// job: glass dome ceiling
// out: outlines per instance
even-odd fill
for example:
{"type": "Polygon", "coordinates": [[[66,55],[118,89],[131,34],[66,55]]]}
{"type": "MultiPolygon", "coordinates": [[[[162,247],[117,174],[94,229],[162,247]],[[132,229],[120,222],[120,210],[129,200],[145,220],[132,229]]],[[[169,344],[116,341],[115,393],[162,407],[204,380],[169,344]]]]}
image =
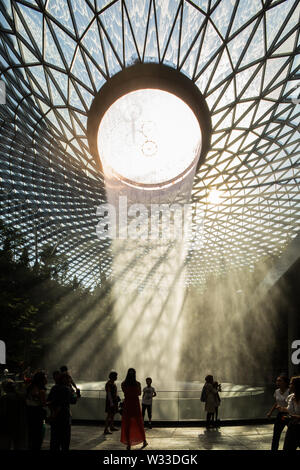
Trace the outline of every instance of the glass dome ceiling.
{"type": "Polygon", "coordinates": [[[87,113],[94,97],[103,84],[119,71],[137,61],[162,63],[172,66],[186,75],[198,86],[210,109],[213,127],[211,146],[205,162],[195,175],[192,197],[195,224],[203,224],[202,247],[192,246],[188,256],[188,271],[187,284],[200,284],[208,273],[223,270],[224,260],[233,267],[251,266],[267,254],[281,252],[286,243],[298,234],[300,209],[299,132],[300,104],[299,16],[300,4],[298,0],[124,0],[26,0],[3,0],[0,5],[0,42],[1,68],[0,79],[6,86],[6,104],[0,104],[1,216],[7,223],[23,232],[34,259],[34,232],[38,233],[38,244],[57,243],[60,250],[68,254],[70,265],[70,278],[75,275],[89,286],[98,281],[100,259],[101,271],[111,276],[111,254],[109,242],[96,239],[96,208],[105,198],[102,176],[89,152],[86,134],[87,113]],[[213,190],[218,198],[209,197],[213,190]]]}

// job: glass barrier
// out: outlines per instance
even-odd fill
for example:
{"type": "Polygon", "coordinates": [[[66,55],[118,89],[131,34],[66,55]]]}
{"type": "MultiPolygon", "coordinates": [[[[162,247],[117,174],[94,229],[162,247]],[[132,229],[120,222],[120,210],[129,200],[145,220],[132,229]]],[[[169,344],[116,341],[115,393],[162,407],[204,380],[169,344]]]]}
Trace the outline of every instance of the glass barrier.
{"type": "MultiPolygon", "coordinates": [[[[200,392],[195,390],[173,391],[161,391],[157,390],[157,396],[153,398],[152,417],[152,421],[201,421],[206,419],[205,403],[200,401],[200,392]]],[[[223,392],[219,392],[221,400],[217,419],[224,420],[259,419],[265,418],[267,414],[274,402],[273,391],[262,390],[246,390],[248,391],[227,390],[223,392]]],[[[106,394],[105,390],[81,390],[81,396],[76,405],[72,406],[72,413],[73,419],[84,420],[104,420],[106,416],[105,407],[106,394]]],[[[124,396],[122,391],[117,391],[122,401],[124,396]]],[[[116,420],[120,420],[120,415],[116,414],[116,420]]]]}
{"type": "MultiPolygon", "coordinates": [[[[218,410],[218,417],[221,421],[232,420],[240,420],[263,419],[274,403],[274,388],[238,386],[230,389],[225,389],[219,393],[221,399],[221,403],[218,410]]],[[[153,398],[152,417],[152,421],[188,422],[206,420],[205,404],[200,399],[202,387],[192,390],[157,390],[157,396],[153,398]]],[[[77,400],[76,405],[71,405],[72,415],[73,419],[84,420],[103,421],[106,417],[105,409],[106,393],[104,389],[85,389],[78,384],[81,391],[81,398],[77,400]]],[[[118,386],[118,393],[121,399],[125,399],[123,393],[118,386]]],[[[17,382],[20,388],[25,390],[24,382],[17,382]]],[[[50,390],[53,384],[47,383],[47,389],[50,390]]],[[[117,414],[115,419],[119,421],[121,416],[117,414]]]]}

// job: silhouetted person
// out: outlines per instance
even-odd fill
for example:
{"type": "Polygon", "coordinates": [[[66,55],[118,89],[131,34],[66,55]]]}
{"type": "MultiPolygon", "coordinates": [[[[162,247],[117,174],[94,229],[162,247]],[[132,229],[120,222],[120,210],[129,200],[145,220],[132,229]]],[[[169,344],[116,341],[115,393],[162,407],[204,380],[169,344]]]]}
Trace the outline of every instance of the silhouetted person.
{"type": "Polygon", "coordinates": [[[61,372],[58,370],[54,370],[52,374],[55,385],[56,384],[58,383],[60,375],[61,375],[61,372]]]}
{"type": "Polygon", "coordinates": [[[152,380],[150,377],[146,378],[146,382],[147,386],[143,388],[142,405],[142,411],[143,421],[145,416],[145,411],[147,410],[148,417],[149,423],[149,428],[152,428],[152,398],[156,396],[156,392],[154,388],[154,387],[151,386],[152,382],[152,380]]]}
{"type": "Polygon", "coordinates": [[[57,377],[57,383],[52,387],[48,396],[48,405],[51,411],[50,417],[48,421],[51,426],[50,447],[50,451],[58,451],[60,450],[65,451],[69,450],[71,435],[71,419],[70,404],[76,404],[76,397],[69,385],[69,379],[67,374],[61,373],[59,377],[57,377]]]}
{"type": "Polygon", "coordinates": [[[283,408],[287,408],[287,399],[290,393],[289,390],[289,381],[288,377],[284,376],[279,376],[276,380],[276,385],[277,387],[274,393],[275,402],[270,411],[268,412],[267,417],[270,418],[274,410],[277,410],[277,415],[275,421],[273,430],[273,434],[271,448],[272,451],[276,451],[279,447],[279,443],[282,432],[284,428],[287,424],[287,420],[285,420],[286,412],[281,412],[278,407],[283,408]]]}
{"type": "Polygon", "coordinates": [[[76,385],[70,373],[69,372],[68,367],[65,365],[60,367],[60,372],[67,375],[69,378],[69,382],[70,386],[74,388],[78,398],[79,396],[80,398],[80,390],[76,385]]]}
{"type": "Polygon", "coordinates": [[[139,399],[140,394],[141,396],[141,384],[136,379],[136,369],[130,368],[124,381],[121,386],[125,396],[122,417],[121,438],[121,442],[126,445],[128,450],[130,450],[132,445],[136,445],[140,443],[143,443],[142,449],[147,446],[143,421],[139,399]]]}
{"type": "Polygon", "coordinates": [[[216,381],[214,382],[213,383],[213,387],[217,390],[217,394],[215,396],[215,410],[214,417],[215,427],[220,427],[220,423],[218,419],[218,409],[220,405],[221,401],[221,399],[219,393],[221,390],[221,384],[220,384],[216,381]]]}
{"type": "Polygon", "coordinates": [[[300,376],[292,377],[290,381],[290,386],[289,388],[292,393],[288,396],[287,401],[287,407],[283,408],[279,407],[280,411],[288,413],[290,418],[288,426],[285,437],[284,443],[283,450],[296,450],[300,445],[300,376]]]}
{"type": "Polygon", "coordinates": [[[16,384],[13,380],[9,379],[2,383],[3,394],[0,398],[0,450],[8,450],[12,449],[17,450],[25,450],[27,447],[27,437],[26,414],[26,409],[25,394],[20,393],[16,388],[16,384]]]}
{"type": "Polygon", "coordinates": [[[214,381],[212,375],[207,375],[205,378],[205,383],[202,392],[201,400],[205,402],[205,411],[207,412],[206,421],[206,427],[207,429],[211,427],[213,427],[213,419],[217,404],[217,397],[218,393],[217,389],[213,386],[214,381]]]}
{"type": "Polygon", "coordinates": [[[111,434],[111,431],[117,431],[118,429],[114,427],[114,416],[118,410],[118,401],[120,400],[117,393],[117,387],[115,383],[118,376],[117,372],[113,371],[109,375],[109,379],[105,386],[106,394],[106,398],[105,411],[107,414],[105,425],[104,434],[111,434]]]}
{"type": "Polygon", "coordinates": [[[46,390],[47,378],[44,372],[39,371],[34,374],[30,383],[27,388],[26,395],[27,414],[28,422],[28,442],[30,450],[39,450],[41,449],[44,433],[43,425],[47,415],[46,408],[46,390]]]}

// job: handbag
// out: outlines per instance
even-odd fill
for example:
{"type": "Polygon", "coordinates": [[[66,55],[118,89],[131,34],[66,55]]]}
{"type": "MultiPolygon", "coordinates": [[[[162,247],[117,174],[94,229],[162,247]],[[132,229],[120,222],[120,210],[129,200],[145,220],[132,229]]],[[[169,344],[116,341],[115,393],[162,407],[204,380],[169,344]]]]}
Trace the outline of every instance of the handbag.
{"type": "Polygon", "coordinates": [[[121,416],[123,412],[124,402],[125,401],[120,401],[118,405],[118,412],[121,416]]]}

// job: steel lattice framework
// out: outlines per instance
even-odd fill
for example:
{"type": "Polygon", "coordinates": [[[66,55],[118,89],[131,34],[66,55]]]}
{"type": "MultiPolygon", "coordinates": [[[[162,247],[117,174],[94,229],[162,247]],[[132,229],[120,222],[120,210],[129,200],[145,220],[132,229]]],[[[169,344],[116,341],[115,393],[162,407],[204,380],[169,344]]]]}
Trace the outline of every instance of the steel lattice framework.
{"type": "Polygon", "coordinates": [[[1,68],[0,78],[6,86],[6,103],[0,106],[1,196],[1,218],[24,234],[34,259],[34,233],[40,246],[46,243],[58,244],[59,250],[67,254],[70,262],[69,277],[76,276],[89,286],[98,281],[100,258],[101,270],[109,277],[111,273],[111,254],[109,242],[96,239],[96,207],[105,200],[102,176],[89,152],[86,134],[87,112],[96,93],[113,75],[135,62],[155,62],[170,65],[189,77],[200,89],[210,109],[213,126],[211,148],[204,163],[196,174],[193,187],[194,221],[200,224],[204,214],[203,247],[189,252],[187,283],[201,283],[207,273],[222,270],[225,263],[237,267],[252,266],[262,257],[271,253],[278,254],[299,231],[300,202],[299,106],[299,18],[300,4],[297,0],[115,0],[5,0],[0,3],[1,34],[0,38],[1,68]],[[212,189],[219,190],[220,204],[211,204],[208,196],[212,189]],[[195,207],[201,207],[201,216],[195,207]]]}

